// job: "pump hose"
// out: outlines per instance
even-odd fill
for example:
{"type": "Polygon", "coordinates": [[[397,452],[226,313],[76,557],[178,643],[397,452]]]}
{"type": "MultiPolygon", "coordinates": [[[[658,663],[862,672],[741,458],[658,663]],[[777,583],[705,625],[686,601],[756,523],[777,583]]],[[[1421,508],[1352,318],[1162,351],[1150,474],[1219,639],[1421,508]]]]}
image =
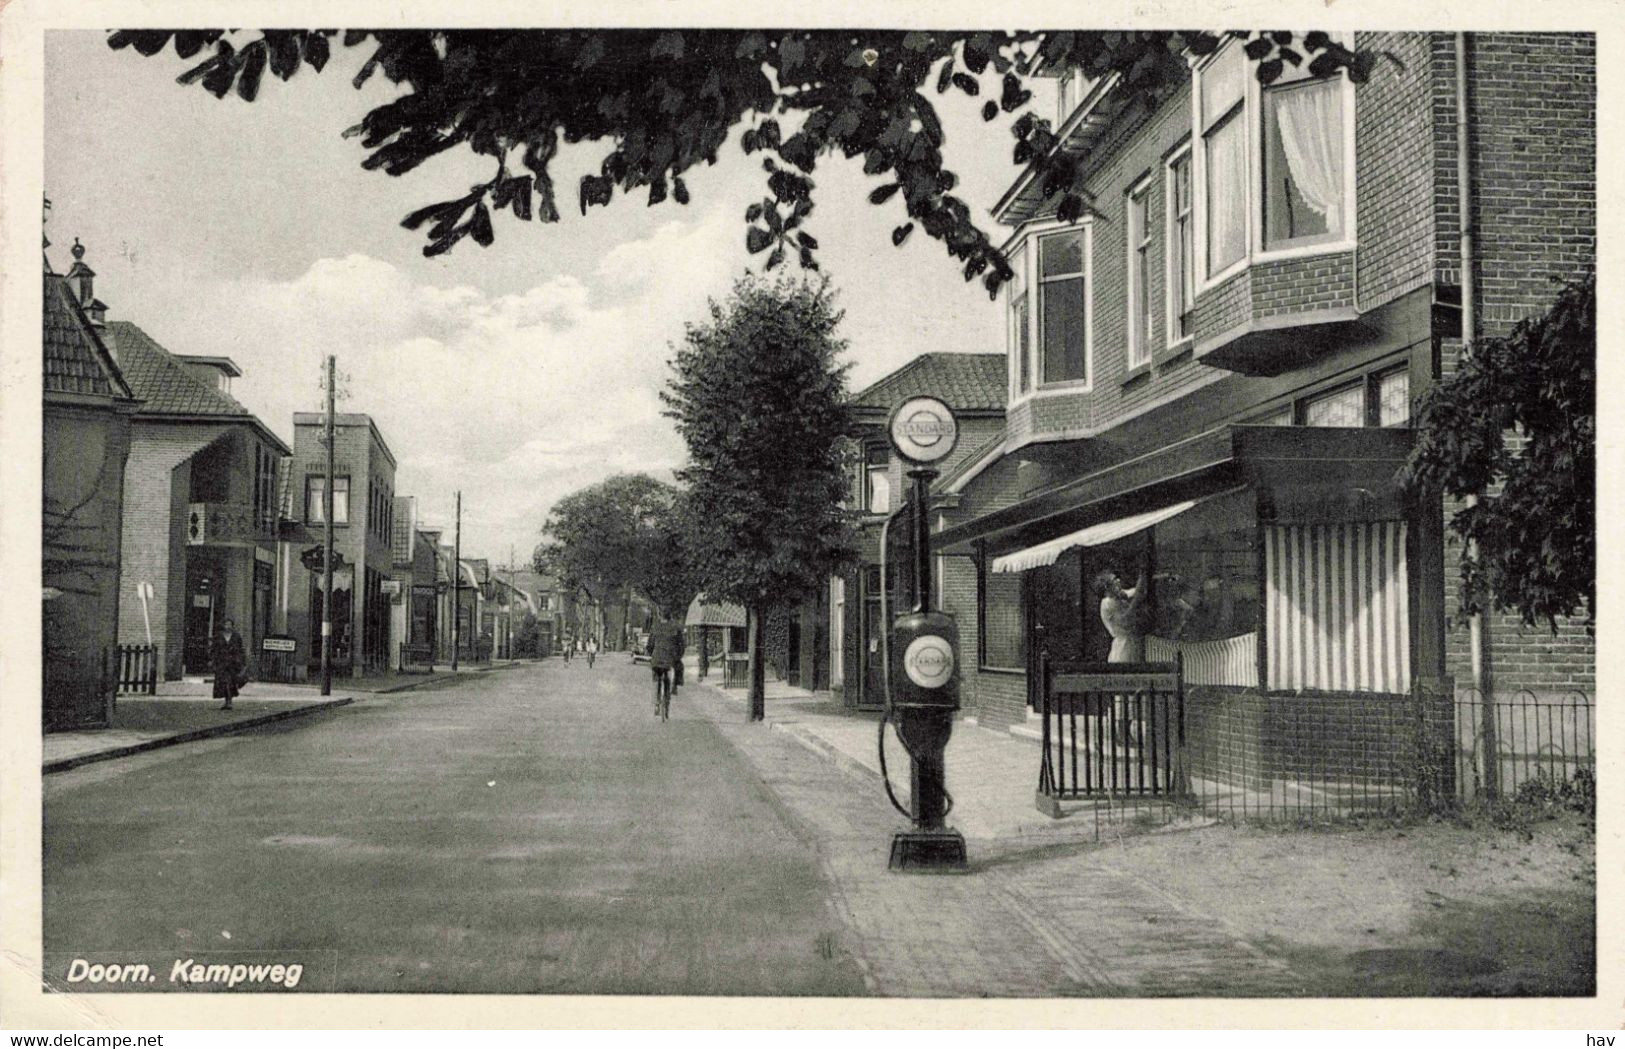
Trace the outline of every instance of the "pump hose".
{"type": "MultiPolygon", "coordinates": [[[[880,772],[887,795],[896,810],[904,816],[912,820],[914,815],[900,803],[892,787],[887,769],[885,739],[885,732],[890,716],[889,707],[883,714],[878,724],[878,749],[880,772]]],[[[953,797],[943,785],[945,805],[943,815],[944,820],[952,812],[954,805],[953,797]]],[[[906,740],[899,733],[899,739],[912,760],[918,764],[919,759],[909,747],[906,740]]]]}

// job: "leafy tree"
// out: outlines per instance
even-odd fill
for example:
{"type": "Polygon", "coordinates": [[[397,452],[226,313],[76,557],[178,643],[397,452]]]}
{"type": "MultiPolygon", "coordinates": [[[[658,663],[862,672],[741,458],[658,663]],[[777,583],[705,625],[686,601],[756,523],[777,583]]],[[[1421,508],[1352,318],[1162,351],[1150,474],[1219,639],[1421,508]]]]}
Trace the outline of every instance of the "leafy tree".
{"type": "Polygon", "coordinates": [[[688,447],[689,461],[679,472],[696,510],[684,519],[699,581],[710,597],[743,605],[750,613],[751,719],[763,718],[763,616],[770,607],[801,601],[856,556],[854,534],[843,503],[848,475],[844,437],[854,428],[845,382],[847,367],[836,360],[846,344],[835,336],[841,318],[827,284],[751,278],[737,282],[727,303],[711,302],[708,321],[688,327],[684,342],[675,349],[671,379],[661,397],[688,447]]]}
{"type": "MultiPolygon", "coordinates": [[[[980,276],[991,295],[1012,273],[955,190],[957,176],[943,165],[944,131],[931,93],[980,97],[989,78],[997,81],[996,98],[982,101],[983,120],[1024,109],[1030,99],[1029,80],[1041,70],[1075,66],[1088,78],[1114,77],[1136,100],[1151,101],[1188,80],[1186,53],[1209,54],[1228,36],[1241,38],[1262,82],[1270,83],[1290,65],[1324,76],[1345,68],[1356,81],[1367,78],[1377,56],[1346,49],[1321,32],[1090,31],[1039,32],[756,29],[734,30],[278,30],[247,38],[223,31],[115,31],[108,44],[152,56],[172,45],[181,59],[203,59],[178,77],[219,97],[257,98],[266,71],[285,81],[305,66],[321,71],[335,44],[370,50],[355,86],[379,72],[406,92],[372,110],[350,131],[370,151],[362,166],[398,176],[447,151],[467,148],[493,162],[492,177],[455,197],[414,211],[402,221],[410,230],[428,225],[425,255],[441,254],[467,236],[486,246],[494,240],[493,211],[506,209],[518,220],[556,222],[560,211],[550,166],[562,143],[608,142],[599,173],[581,177],[579,209],[608,204],[615,194],[646,190],[649,204],[691,199],[683,175],[700,162],[714,163],[736,126],[745,153],[762,152],[768,195],[746,211],[748,251],[767,252],[770,270],[791,254],[813,269],[818,243],[806,224],[814,209],[814,172],[821,156],[860,157],[865,173],[887,179],[868,198],[902,210],[890,240],[900,246],[918,225],[961,265],[967,282],[980,276]]],[[[1061,150],[1055,128],[1028,110],[1013,121],[1013,163],[1026,166],[1065,221],[1080,216],[1090,202],[1085,187],[1090,158],[1061,150]]]]}
{"type": "Polygon", "coordinates": [[[692,549],[692,537],[695,533],[700,512],[686,490],[678,490],[669,511],[656,521],[657,538],[655,544],[658,554],[643,582],[642,592],[652,601],[662,615],[668,618],[681,618],[692,600],[702,587],[698,573],[698,560],[692,549]]]}
{"type": "Polygon", "coordinates": [[[544,540],[532,556],[537,571],[556,575],[568,590],[586,593],[587,604],[598,607],[600,616],[614,598],[621,598],[623,625],[634,592],[648,593],[652,581],[662,577],[667,527],[677,495],[676,489],[646,474],[618,474],[561,499],[550,511],[543,526],[544,540]]]}
{"type": "Polygon", "coordinates": [[[1463,611],[1479,612],[1489,603],[1498,611],[1515,610],[1527,625],[1546,619],[1556,631],[1556,618],[1584,611],[1591,630],[1595,616],[1595,477],[1596,331],[1595,274],[1565,284],[1555,303],[1544,315],[1519,322],[1507,337],[1479,339],[1454,374],[1431,390],[1418,409],[1419,438],[1405,469],[1406,482],[1461,499],[1476,495],[1478,501],[1455,512],[1449,526],[1463,541],[1463,611]]]}

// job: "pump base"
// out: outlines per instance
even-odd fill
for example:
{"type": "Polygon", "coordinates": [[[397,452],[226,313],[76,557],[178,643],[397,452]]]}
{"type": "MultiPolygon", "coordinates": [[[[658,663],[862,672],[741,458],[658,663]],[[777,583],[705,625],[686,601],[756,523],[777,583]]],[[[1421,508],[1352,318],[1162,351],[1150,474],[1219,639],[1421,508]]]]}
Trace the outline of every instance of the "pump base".
{"type": "Polygon", "coordinates": [[[888,868],[895,871],[912,871],[926,873],[963,871],[967,869],[967,856],[964,838],[958,831],[913,831],[899,832],[894,835],[888,868]]]}

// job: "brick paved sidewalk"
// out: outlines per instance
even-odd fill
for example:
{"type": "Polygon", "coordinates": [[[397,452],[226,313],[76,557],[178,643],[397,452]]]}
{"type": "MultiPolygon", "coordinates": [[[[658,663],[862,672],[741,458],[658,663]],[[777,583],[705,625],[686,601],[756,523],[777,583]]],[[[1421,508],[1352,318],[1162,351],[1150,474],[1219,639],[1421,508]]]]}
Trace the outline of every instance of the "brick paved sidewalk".
{"type": "MultiPolygon", "coordinates": [[[[966,790],[961,817],[950,819],[967,829],[970,865],[964,874],[895,873],[886,869],[891,833],[908,825],[885,801],[874,773],[850,774],[862,761],[843,766],[787,744],[808,739],[875,738],[873,720],[817,712],[818,700],[784,694],[769,701],[768,726],[746,722],[741,692],[689,684],[674,701],[675,717],[708,717],[756,769],[785,819],[817,849],[832,890],[830,904],[847,929],[846,945],[862,968],[870,991],[876,995],[916,997],[1151,996],[1190,995],[1269,997],[1302,993],[1302,979],[1285,960],[1238,935],[1218,916],[1197,912],[1155,885],[1156,872],[1139,869],[1131,848],[1079,840],[1076,834],[1009,835],[987,838],[974,834],[978,790],[966,790]]],[[[1006,744],[986,729],[949,757],[963,755],[968,770],[977,750],[1006,744]]],[[[1010,779],[1026,792],[1026,806],[1033,805],[1025,774],[1010,779]]]]}
{"type": "MultiPolygon", "coordinates": [[[[1035,800],[1041,750],[1037,741],[959,720],[946,750],[947,788],[955,803],[948,821],[970,840],[1018,839],[1039,842],[1097,841],[1149,828],[1136,822],[1134,808],[1069,802],[1066,815],[1058,820],[1038,811],[1035,800]]],[[[873,779],[880,790],[879,714],[853,712],[826,693],[814,693],[779,682],[767,682],[766,723],[863,779],[873,779]]],[[[907,804],[910,759],[890,728],[886,734],[886,769],[898,799],[907,804]]],[[[1211,818],[1190,817],[1158,807],[1151,822],[1156,828],[1189,828],[1211,824],[1211,818]]],[[[715,677],[700,684],[744,709],[744,690],[721,690],[715,677]]]]}

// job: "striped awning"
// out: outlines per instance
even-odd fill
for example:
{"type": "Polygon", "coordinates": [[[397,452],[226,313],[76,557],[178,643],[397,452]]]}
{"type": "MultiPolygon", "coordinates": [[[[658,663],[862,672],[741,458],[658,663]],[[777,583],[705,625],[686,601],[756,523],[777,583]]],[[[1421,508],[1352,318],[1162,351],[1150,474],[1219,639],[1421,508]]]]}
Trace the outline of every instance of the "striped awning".
{"type": "Polygon", "coordinates": [[[1241,490],[1237,488],[1198,499],[1187,500],[1155,510],[1096,524],[1040,544],[996,558],[991,565],[991,571],[1001,573],[1015,573],[1054,564],[1064,552],[1074,547],[1104,545],[1166,521],[1209,500],[1241,490]]]}
{"type": "Polygon", "coordinates": [[[702,594],[692,600],[685,617],[685,627],[701,626],[706,627],[743,627],[747,626],[746,613],[743,607],[733,603],[706,601],[702,594]]]}

